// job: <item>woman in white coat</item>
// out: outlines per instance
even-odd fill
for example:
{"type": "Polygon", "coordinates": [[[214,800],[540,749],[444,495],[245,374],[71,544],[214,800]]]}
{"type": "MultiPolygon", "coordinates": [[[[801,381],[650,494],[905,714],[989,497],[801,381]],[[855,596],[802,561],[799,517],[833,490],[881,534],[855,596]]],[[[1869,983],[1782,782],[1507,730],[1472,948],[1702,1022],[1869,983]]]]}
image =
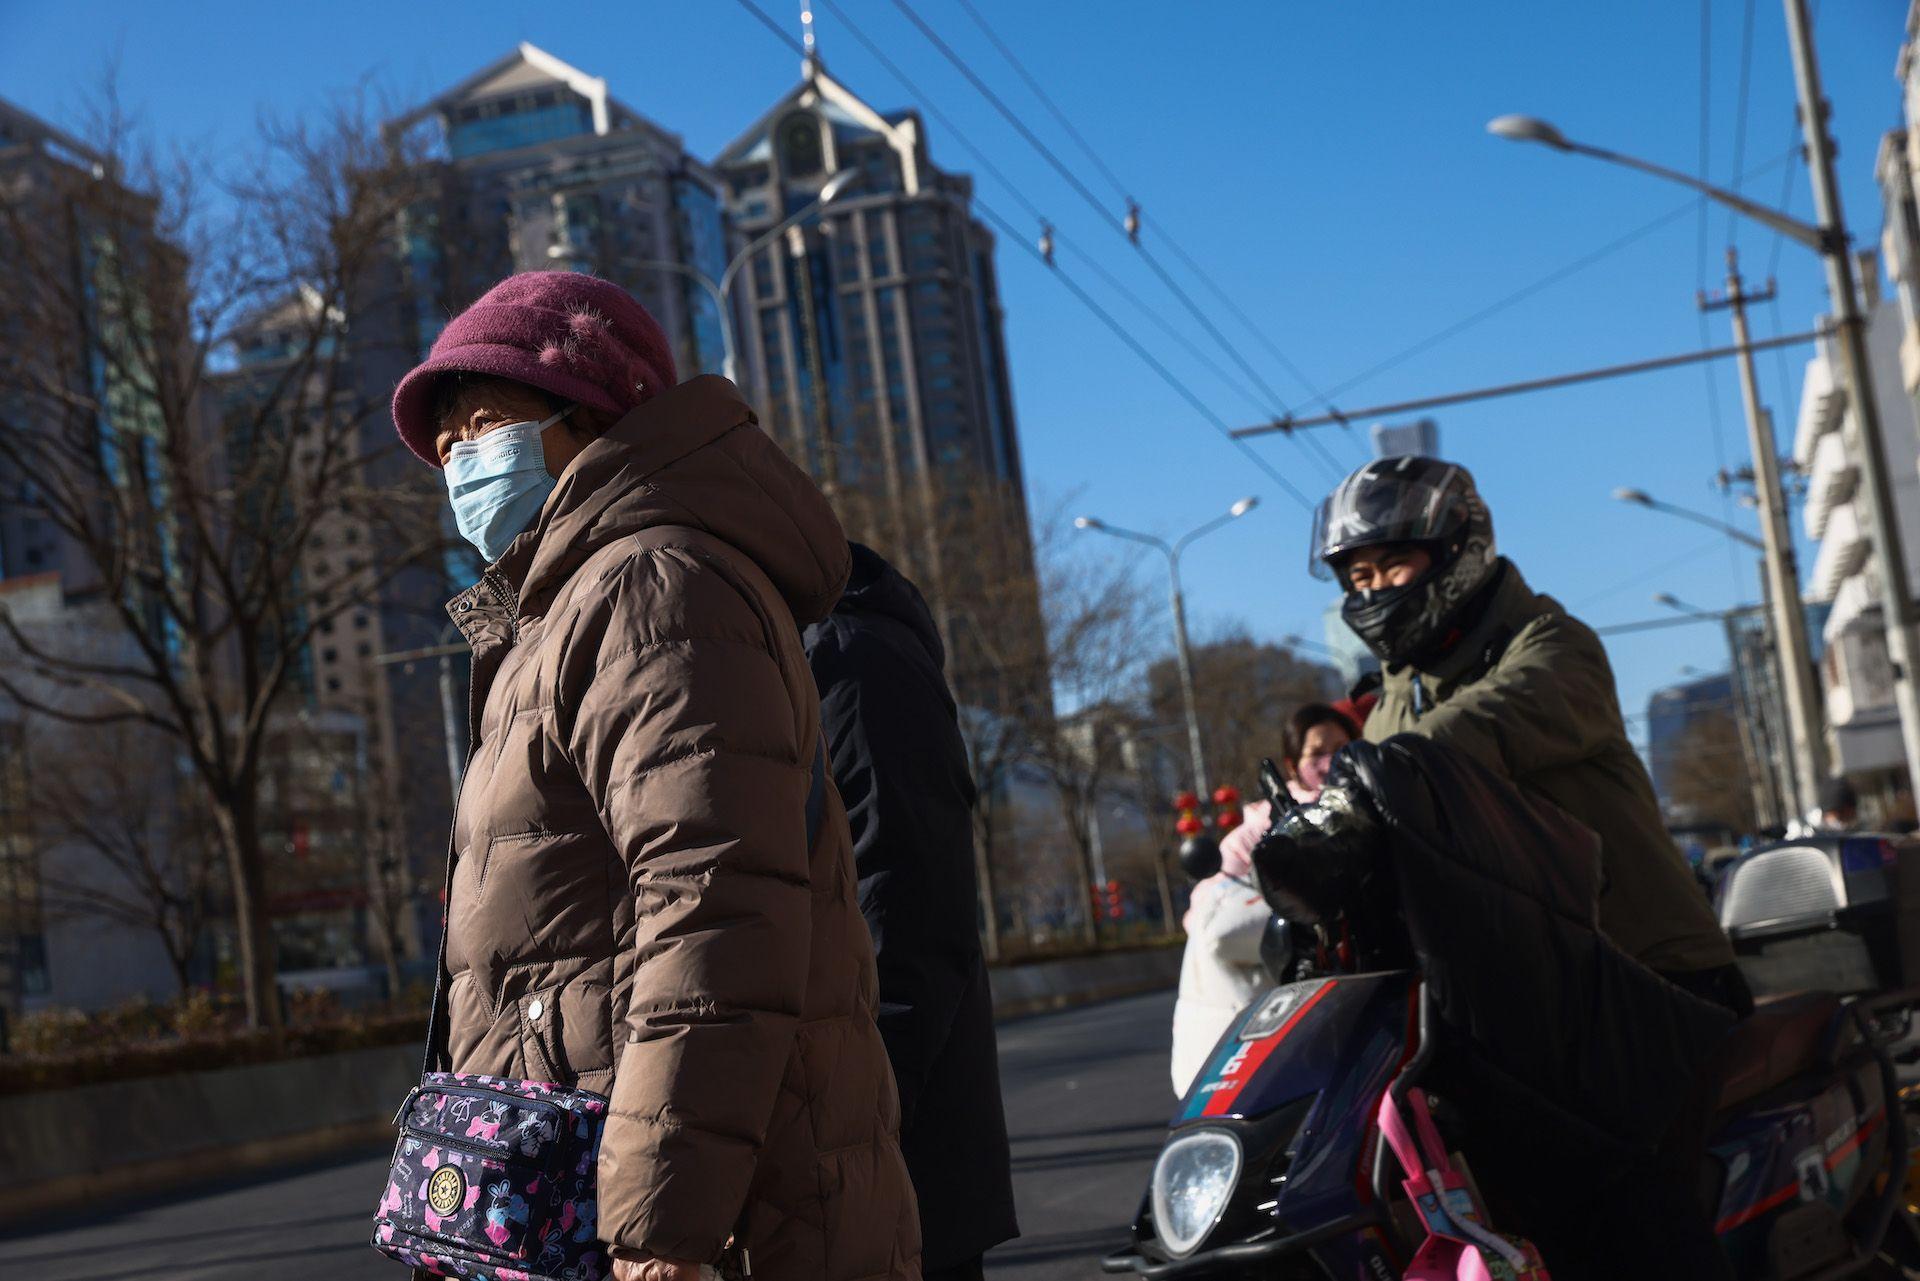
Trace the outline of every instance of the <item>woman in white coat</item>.
{"type": "MultiPolygon", "coordinates": [[[[1221,841],[1222,870],[1195,885],[1183,926],[1188,935],[1173,1023],[1172,1081],[1175,1091],[1183,1096],[1232,1020],[1271,982],[1260,965],[1259,946],[1270,913],[1250,867],[1250,852],[1271,823],[1270,803],[1262,801],[1247,805],[1243,822],[1221,841]]],[[[1317,798],[1333,754],[1360,734],[1352,718],[1332,705],[1306,704],[1290,717],[1283,739],[1283,762],[1290,794],[1302,804],[1317,798]]]]}

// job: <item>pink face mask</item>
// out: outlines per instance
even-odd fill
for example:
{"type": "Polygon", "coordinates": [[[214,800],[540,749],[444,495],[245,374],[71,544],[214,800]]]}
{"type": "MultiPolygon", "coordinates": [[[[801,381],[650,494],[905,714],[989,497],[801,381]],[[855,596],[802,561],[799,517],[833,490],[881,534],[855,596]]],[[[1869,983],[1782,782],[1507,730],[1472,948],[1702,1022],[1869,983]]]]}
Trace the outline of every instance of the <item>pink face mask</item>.
{"type": "Polygon", "coordinates": [[[1302,789],[1317,795],[1326,783],[1332,758],[1332,753],[1302,757],[1297,763],[1298,783],[1302,789]]]}

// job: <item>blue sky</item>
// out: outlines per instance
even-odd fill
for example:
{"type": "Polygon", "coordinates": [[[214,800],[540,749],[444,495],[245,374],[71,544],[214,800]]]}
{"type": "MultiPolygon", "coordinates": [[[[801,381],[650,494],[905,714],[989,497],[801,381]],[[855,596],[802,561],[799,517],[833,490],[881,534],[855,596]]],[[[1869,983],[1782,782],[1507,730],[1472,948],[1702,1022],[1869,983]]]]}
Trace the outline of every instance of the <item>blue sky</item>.
{"type": "MultiPolygon", "coordinates": [[[[1136,0],[974,0],[1164,231],[1207,267],[1316,386],[1327,388],[1684,204],[1686,194],[1621,170],[1489,138],[1484,121],[1509,110],[1544,115],[1578,137],[1693,172],[1703,147],[1701,21],[1698,6],[1661,0],[1576,4],[1338,5],[1252,0],[1173,6],[1136,0]]],[[[0,0],[0,93],[55,122],[78,126],[86,88],[117,57],[126,97],[156,135],[218,150],[245,143],[260,109],[297,114],[364,80],[403,103],[429,96],[526,39],[609,81],[615,94],[711,155],[797,79],[796,57],[732,0],[594,5],[327,3],[285,6],[0,0]]],[[[1501,543],[1532,580],[1597,625],[1653,616],[1656,590],[1714,609],[1754,599],[1758,580],[1751,556],[1706,530],[1612,501],[1620,484],[1754,525],[1710,486],[1713,472],[1747,457],[1734,369],[1718,364],[1440,411],[1445,452],[1473,469],[1491,502],[1501,543]]],[[[1016,397],[1035,510],[1080,510],[1171,535],[1256,492],[1265,504],[1188,554],[1188,597],[1202,631],[1242,622],[1263,636],[1318,635],[1328,589],[1304,573],[1305,512],[1221,439],[1024,252],[1003,244],[999,257],[1016,397]]],[[[1688,212],[1587,269],[1338,397],[1342,409],[1685,350],[1702,343],[1694,289],[1718,284],[1729,224],[1714,212],[1702,256],[1699,218],[1688,212]]],[[[828,67],[882,109],[931,102],[990,152],[1023,195],[1199,342],[1206,340],[1128,248],[884,0],[839,1],[914,79],[911,92],[891,79],[827,12],[819,20],[828,67]]],[[[1752,195],[1810,209],[1804,169],[1777,163],[1799,139],[1779,3],[1756,0],[1743,145],[1739,140],[1744,3],[1714,0],[1704,92],[1709,177],[1730,183],[1740,145],[1752,195]]],[[[1900,117],[1893,71],[1905,6],[1892,0],[1836,0],[1821,7],[1817,32],[1855,240],[1876,243],[1881,212],[1871,170],[1879,135],[1900,117]]],[[[1720,630],[1698,626],[1619,637],[1611,647],[1628,714],[1686,667],[1724,668],[1720,630]]],[[[1104,195],[1104,186],[952,0],[916,0],[915,7],[1104,195]]],[[[1060,260],[1231,422],[1266,417],[1063,254],[1060,260]]],[[[1780,303],[1753,316],[1757,333],[1804,329],[1823,306],[1819,262],[1791,243],[1777,251],[1780,303]]],[[[1792,428],[1805,350],[1761,358],[1762,388],[1785,438],[1792,428]]],[[[1257,447],[1313,497],[1330,482],[1301,445],[1273,439],[1257,447]]],[[[1220,322],[1290,404],[1310,397],[1258,344],[1224,316],[1220,322]]],[[[1765,276],[1776,252],[1770,232],[1734,229],[1750,275],[1765,276]]],[[[999,180],[977,173],[982,199],[1023,228],[1032,222],[999,180]]],[[[929,121],[936,161],[973,170],[966,152],[929,121]]],[[[1334,431],[1325,443],[1344,462],[1361,454],[1334,431]]],[[[797,3],[763,0],[797,28],[797,3]]],[[[1707,326],[1715,345],[1728,341],[1722,314],[1707,326]]]]}

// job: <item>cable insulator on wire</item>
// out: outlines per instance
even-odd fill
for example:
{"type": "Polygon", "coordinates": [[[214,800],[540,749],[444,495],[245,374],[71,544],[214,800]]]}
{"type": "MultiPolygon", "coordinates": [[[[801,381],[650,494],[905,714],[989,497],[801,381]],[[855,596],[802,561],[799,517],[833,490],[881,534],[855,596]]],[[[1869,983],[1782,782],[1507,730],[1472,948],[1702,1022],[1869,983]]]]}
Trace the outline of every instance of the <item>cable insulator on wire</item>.
{"type": "Polygon", "coordinates": [[[1043,222],[1041,235],[1038,244],[1039,253],[1047,266],[1051,267],[1055,266],[1055,246],[1054,229],[1050,223],[1043,222]]]}
{"type": "Polygon", "coordinates": [[[1142,224],[1140,207],[1137,202],[1129,199],[1128,204],[1128,209],[1124,223],[1126,233],[1130,241],[1137,246],[1140,240],[1140,233],[1142,224]]]}

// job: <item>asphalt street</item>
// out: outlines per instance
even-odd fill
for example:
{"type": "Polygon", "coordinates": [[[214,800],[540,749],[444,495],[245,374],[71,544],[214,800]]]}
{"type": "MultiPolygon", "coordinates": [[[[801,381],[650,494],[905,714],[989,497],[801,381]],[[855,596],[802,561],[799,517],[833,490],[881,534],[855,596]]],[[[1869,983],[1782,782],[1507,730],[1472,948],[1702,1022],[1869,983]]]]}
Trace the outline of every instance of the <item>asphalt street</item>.
{"type": "MultiPolygon", "coordinates": [[[[1167,1073],[1173,995],[1169,991],[1000,1024],[1000,1052],[1022,1236],[988,1255],[988,1273],[997,1281],[1097,1277],[1097,1258],[1123,1239],[1174,1104],[1167,1073]]],[[[405,1271],[371,1251],[366,1241],[388,1154],[382,1149],[307,1168],[246,1177],[223,1186],[50,1220],[30,1233],[0,1237],[0,1276],[15,1281],[396,1281],[405,1271]]]]}

